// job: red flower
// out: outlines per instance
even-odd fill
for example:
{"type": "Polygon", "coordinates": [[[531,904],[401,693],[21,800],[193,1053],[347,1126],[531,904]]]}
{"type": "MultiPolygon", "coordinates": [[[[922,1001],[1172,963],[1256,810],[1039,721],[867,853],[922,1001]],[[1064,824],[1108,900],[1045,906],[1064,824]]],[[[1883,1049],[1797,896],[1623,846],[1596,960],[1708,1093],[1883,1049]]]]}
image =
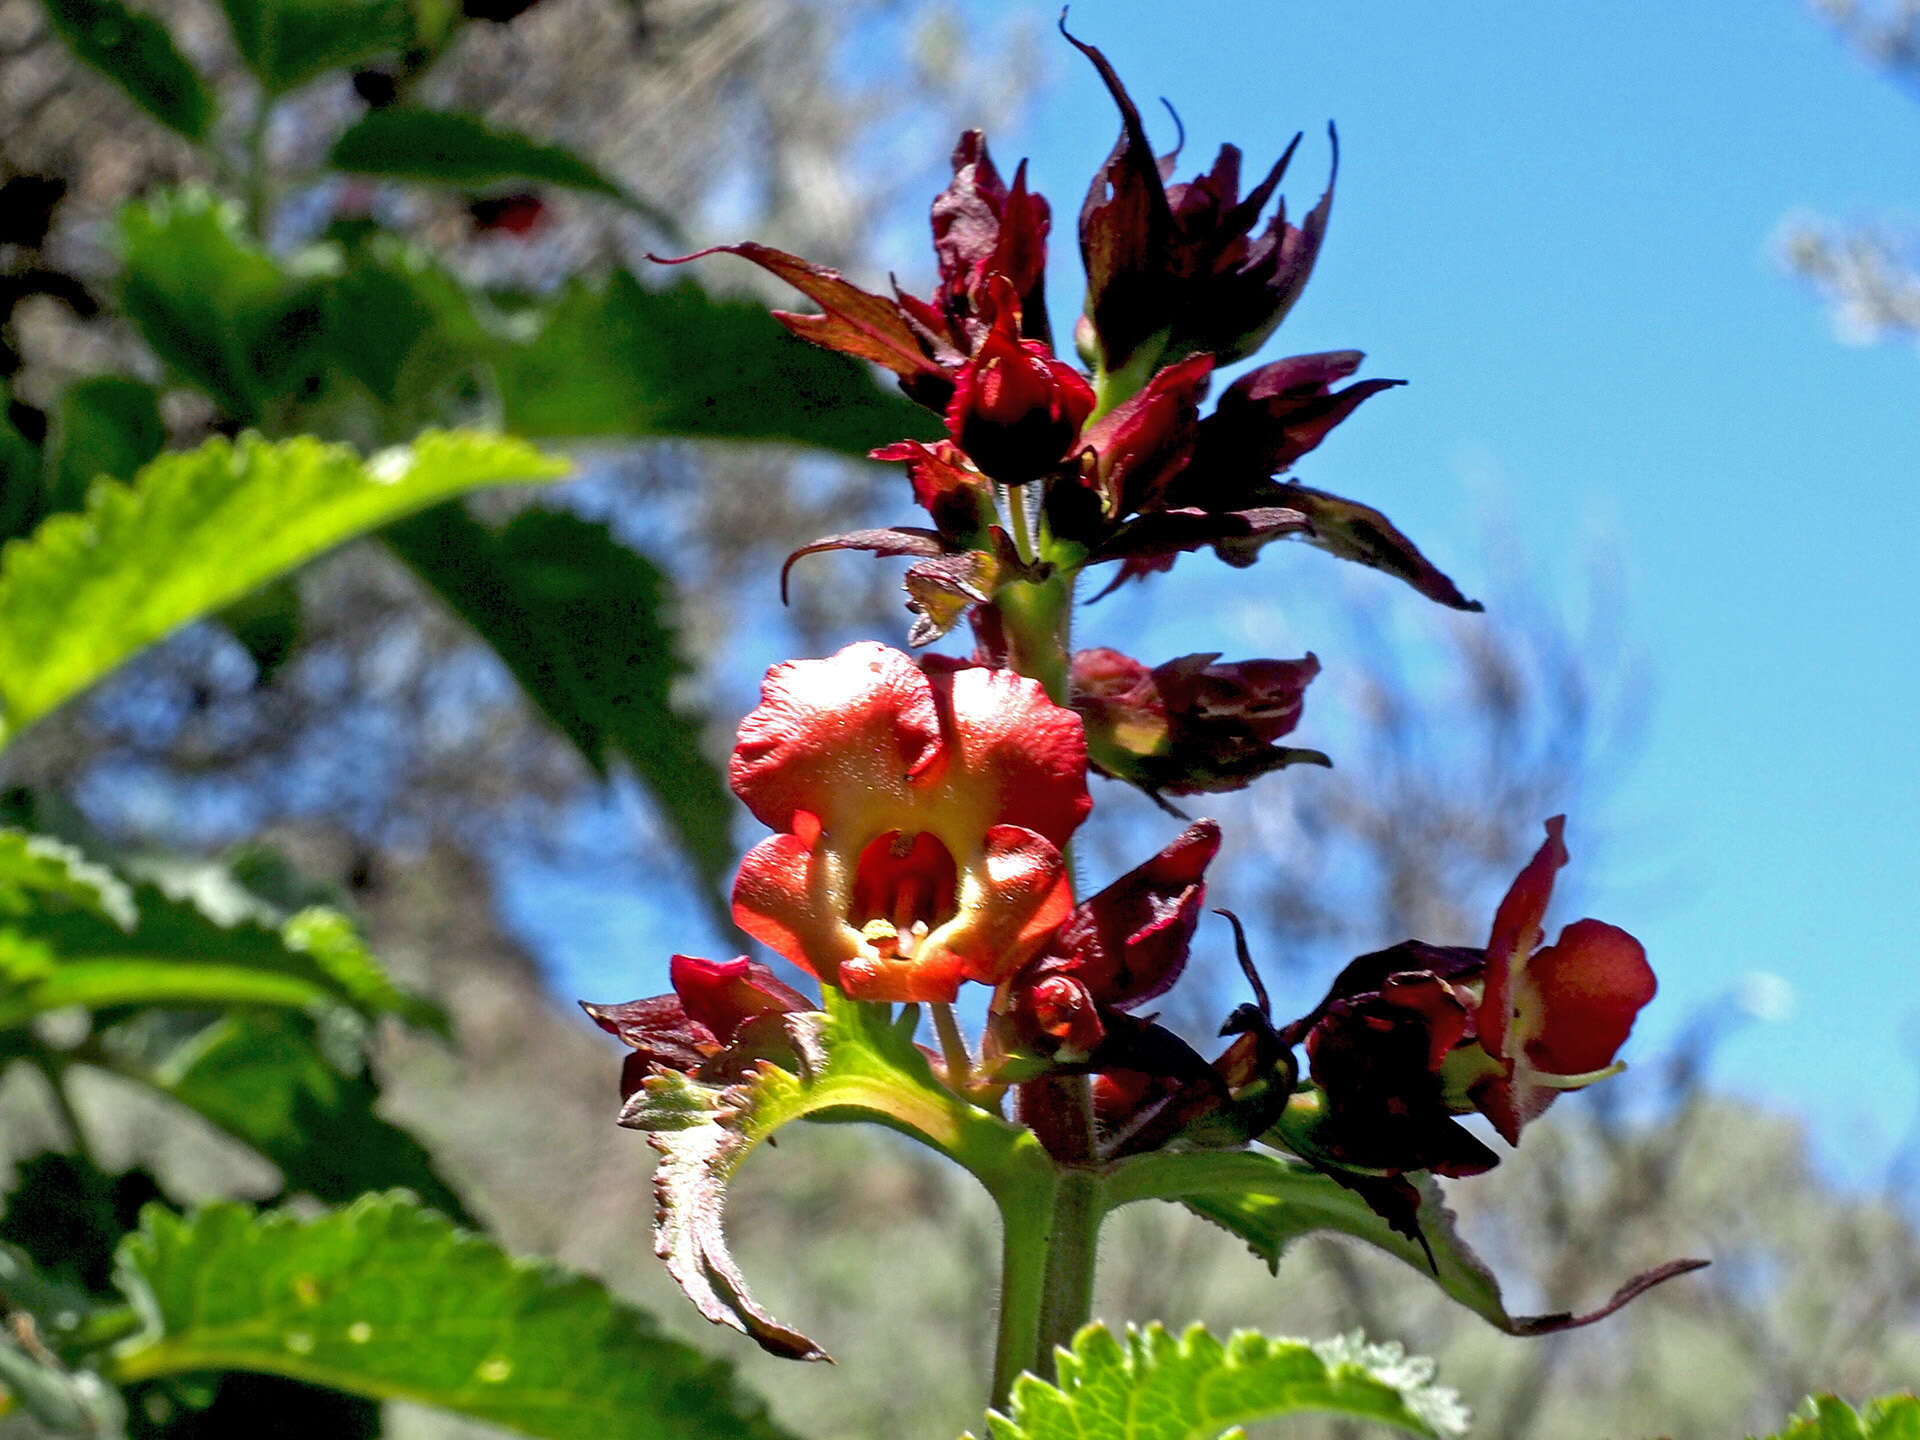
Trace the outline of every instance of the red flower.
{"type": "Polygon", "coordinates": [[[1153,669],[1119,652],[1105,648],[1076,652],[1072,661],[1075,703],[1086,723],[1090,760],[1099,772],[1137,785],[1152,795],[1221,792],[1242,788],[1263,774],[1292,763],[1328,764],[1321,752],[1275,745],[1299,723],[1306,687],[1320,670],[1313,654],[1294,661],[1258,660],[1221,664],[1217,652],[1183,656],[1153,669]]]}
{"type": "Polygon", "coordinates": [[[757,817],[779,833],[757,845],[744,859],[734,890],[734,918],[749,933],[855,999],[950,1002],[964,979],[997,985],[1015,973],[1066,916],[1073,901],[1060,849],[1090,809],[1079,717],[1049,701],[1039,683],[1009,672],[974,667],[930,676],[897,651],[870,642],[852,645],[826,660],[789,662],[767,672],[761,705],[744,719],[731,767],[732,787],[757,817]]]}
{"type": "Polygon", "coordinates": [[[584,1011],[602,1028],[634,1049],[622,1067],[622,1097],[631,1096],[655,1069],[674,1071],[706,1079],[737,1078],[750,1063],[729,1052],[760,1019],[815,1008],[807,998],[777,979],[770,969],[743,956],[723,963],[676,954],[670,961],[671,994],[614,1005],[581,1004],[584,1011]]]}
{"type": "Polygon", "coordinates": [[[980,471],[1005,484],[1023,484],[1059,469],[1095,404],[1094,390],[1077,369],[1057,359],[1045,343],[1019,338],[1020,308],[1008,281],[996,276],[991,287],[998,302],[997,314],[973,356],[959,369],[946,417],[949,433],[980,471]]]}
{"type": "Polygon", "coordinates": [[[1568,924],[1556,944],[1538,949],[1555,873],[1569,859],[1563,840],[1564,816],[1546,821],[1547,840],[1516,879],[1496,913],[1486,953],[1485,984],[1477,1015],[1479,1039],[1496,1069],[1473,1087],[1474,1099],[1504,1137],[1514,1144],[1523,1125],[1543,1112],[1561,1091],[1582,1088],[1624,1068],[1615,1058],[1641,1009],[1652,1000],[1658,985],[1639,942],[1622,929],[1590,918],[1568,924]]]}

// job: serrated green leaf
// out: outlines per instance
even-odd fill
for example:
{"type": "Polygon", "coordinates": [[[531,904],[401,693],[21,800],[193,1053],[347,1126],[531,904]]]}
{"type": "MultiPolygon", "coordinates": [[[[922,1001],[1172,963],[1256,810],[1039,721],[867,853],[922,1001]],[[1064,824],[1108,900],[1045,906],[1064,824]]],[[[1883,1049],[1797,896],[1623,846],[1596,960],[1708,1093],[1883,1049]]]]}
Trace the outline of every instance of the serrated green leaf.
{"type": "Polygon", "coordinates": [[[363,461],[350,449],[303,437],[273,445],[252,435],[165,457],[144,468],[133,484],[97,486],[84,515],[55,516],[25,540],[11,541],[0,556],[0,743],[95,682],[140,649],[349,539],[470,489],[554,477],[566,468],[515,439],[458,432],[432,433],[363,461]]]}
{"type": "Polygon", "coordinates": [[[154,1207],[120,1251],[119,1281],[148,1320],[147,1333],[117,1351],[107,1375],[119,1383],[206,1370],[238,1369],[287,1376],[370,1397],[411,1400],[553,1440],[604,1440],[617,1435],[691,1435],[769,1440],[783,1435],[760,1403],[733,1384],[727,1368],[662,1335],[650,1317],[616,1300],[594,1281],[513,1257],[401,1195],[370,1197],[314,1220],[283,1212],[259,1216],[231,1203],[210,1206],[182,1220],[154,1207]]]}
{"type": "Polygon", "coordinates": [[[349,66],[382,53],[403,50],[413,42],[415,32],[412,13],[405,0],[222,0],[237,47],[251,71],[271,93],[282,93],[329,70],[349,66]]]}
{"type": "Polygon", "coordinates": [[[370,1190],[403,1187],[452,1218],[472,1223],[462,1201],[440,1176],[429,1153],[415,1138],[374,1112],[379,1092],[360,1057],[349,1067],[327,1053],[313,1018],[300,1014],[245,1012],[227,1015],[192,1040],[154,1072],[119,1066],[120,1072],[146,1081],[265,1156],[281,1170],[288,1191],[306,1193],[328,1203],[342,1203],[370,1190]]]}
{"type": "Polygon", "coordinates": [[[650,560],[618,543],[606,526],[552,510],[528,510],[499,531],[487,528],[456,507],[438,507],[389,529],[387,541],[503,659],[530,697],[603,777],[617,760],[625,760],[654,796],[715,901],[721,893],[734,861],[729,829],[731,798],[719,771],[702,749],[700,722],[673,704],[672,687],[685,670],[670,617],[670,581],[650,560]]]}
{"type": "Polygon", "coordinates": [[[1224,1345],[1197,1323],[1177,1338],[1157,1323],[1143,1329],[1129,1326],[1122,1342],[1099,1323],[1084,1327],[1058,1356],[1058,1385],[1025,1374],[1014,1384],[1009,1413],[988,1415],[989,1440],[1207,1440],[1240,1435],[1248,1422],[1318,1413],[1374,1422],[1422,1437],[1463,1435],[1468,1417],[1454,1392],[1432,1384],[1432,1362],[1408,1355],[1397,1345],[1369,1345],[1358,1334],[1324,1342],[1269,1338],[1252,1331],[1236,1331],[1224,1345]]]}
{"type": "Polygon", "coordinates": [[[86,908],[59,909],[38,905],[0,921],[0,1030],[21,1026],[42,1012],[72,1006],[98,1010],[127,1006],[194,1008],[257,1005],[296,1008],[343,1005],[367,1015],[398,1014],[416,1023],[436,1024],[439,1012],[393,987],[340,916],[310,909],[277,926],[251,917],[222,924],[191,900],[145,882],[130,890],[136,923],[124,930],[106,913],[86,908]]]}
{"type": "Polygon", "coordinates": [[[535,438],[622,435],[791,442],[863,457],[873,448],[906,436],[932,438],[941,433],[937,417],[897,395],[882,390],[860,364],[793,338],[757,301],[713,299],[689,281],[658,289],[645,288],[629,273],[619,272],[601,289],[577,282],[564,293],[533,343],[504,351],[494,360],[507,428],[535,438]]]}
{"type": "Polygon", "coordinates": [[[1874,1399],[1858,1411],[1833,1395],[1809,1396],[1785,1428],[1767,1440],[1920,1440],[1920,1399],[1908,1392],[1874,1399]]]}
{"type": "Polygon", "coordinates": [[[62,394],[56,406],[48,460],[50,469],[49,508],[55,511],[80,510],[93,481],[101,477],[126,481],[164,449],[167,431],[159,411],[159,393],[153,386],[121,376],[98,376],[74,383],[62,394]]]}
{"type": "Polygon", "coordinates": [[[1259,1151],[1220,1152],[1186,1151],[1144,1156],[1126,1163],[1112,1181],[1111,1204],[1117,1206],[1150,1196],[1173,1200],[1243,1239],[1251,1251],[1275,1270],[1288,1244],[1303,1235],[1326,1230],[1358,1238],[1430,1276],[1449,1296],[1510,1335],[1537,1335],[1584,1325],[1605,1317],[1655,1285],[1706,1265],[1702,1260],[1673,1261],[1629,1278],[1603,1305],[1584,1313],[1563,1312],[1534,1316],[1513,1315],[1506,1307],[1497,1278],[1459,1234],[1437,1183],[1431,1177],[1417,1176],[1419,1240],[1398,1231],[1370,1207],[1362,1196],[1302,1162],[1259,1151]]]}
{"type": "Polygon", "coordinates": [[[0,827],[0,919],[24,916],[33,908],[75,908],[126,931],[132,930],[138,917],[131,888],[106,867],[87,860],[78,849],[58,840],[9,827],[0,827]]]}
{"type": "Polygon", "coordinates": [[[784,1016],[791,1069],[764,1058],[749,1077],[721,1089],[669,1072],[656,1073],[629,1101],[620,1123],[646,1132],[660,1158],[655,1177],[655,1252],[706,1319],[746,1333],[770,1353],[796,1359],[826,1359],[825,1351],[803,1334],[776,1321],[755,1303],[726,1246],[723,1215],[726,1188],[751,1151],[785,1125],[802,1118],[867,1120],[897,1129],[950,1156],[981,1180],[1009,1219],[1029,1220],[1046,1203],[1033,1201],[1033,1191],[1050,1192],[1051,1164],[1030,1132],[966,1101],[939,1084],[913,1040],[918,1007],[906,1007],[896,1022],[889,1006],[848,1001],[829,988],[824,1012],[784,1016]]]}
{"type": "MultiPolygon", "coordinates": [[[[319,275],[289,272],[244,234],[237,207],[202,190],[187,189],[129,205],[121,212],[121,308],[156,355],[183,379],[206,391],[229,416],[243,423],[259,423],[270,400],[304,388],[311,378],[324,373],[322,289],[319,275]]],[[[323,262],[338,259],[321,250],[312,257],[323,262]]]]}
{"type": "Polygon", "coordinates": [[[139,13],[117,0],[43,0],[51,23],[80,59],[119,85],[137,105],[166,125],[193,140],[203,139],[216,109],[213,94],[175,44],[167,27],[151,16],[139,13]]]}
{"type": "Polygon", "coordinates": [[[478,115],[394,106],[371,111],[341,135],[329,155],[329,165],[344,171],[387,178],[439,183],[461,188],[480,189],[511,181],[537,182],[620,198],[623,190],[588,161],[569,150],[491,126],[478,115]]]}

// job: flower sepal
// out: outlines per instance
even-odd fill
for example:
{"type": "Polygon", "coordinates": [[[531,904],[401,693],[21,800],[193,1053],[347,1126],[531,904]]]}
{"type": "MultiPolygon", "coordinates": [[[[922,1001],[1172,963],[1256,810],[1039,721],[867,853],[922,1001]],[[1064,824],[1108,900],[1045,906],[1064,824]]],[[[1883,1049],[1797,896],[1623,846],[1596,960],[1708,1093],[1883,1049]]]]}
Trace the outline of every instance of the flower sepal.
{"type": "Polygon", "coordinates": [[[622,1124],[645,1131],[660,1158],[655,1175],[655,1252],[701,1314],[714,1323],[738,1330],[775,1356],[806,1360],[829,1359],[823,1347],[758,1306],[727,1247],[723,1222],[727,1188],[750,1153],[788,1123],[804,1120],[869,1120],[919,1140],[974,1173],[999,1203],[1009,1223],[1034,1223],[1022,1207],[1046,1188],[1048,1162],[1033,1135],[941,1085],[926,1054],[913,1042],[919,1009],[853,1001],[829,989],[822,1011],[779,1015],[786,1053],[780,1061],[762,1057],[730,1084],[707,1084],[674,1070],[655,1070],[631,1100],[622,1124]]]}

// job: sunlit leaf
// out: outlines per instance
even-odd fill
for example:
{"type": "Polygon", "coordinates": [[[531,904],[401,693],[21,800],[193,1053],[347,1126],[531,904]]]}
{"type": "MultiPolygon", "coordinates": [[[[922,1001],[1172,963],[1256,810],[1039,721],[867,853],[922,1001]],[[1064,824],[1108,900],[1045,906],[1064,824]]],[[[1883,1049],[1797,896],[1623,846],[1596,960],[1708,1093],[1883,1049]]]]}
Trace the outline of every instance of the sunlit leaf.
{"type": "Polygon", "coordinates": [[[512,439],[456,432],[423,434],[414,444],[363,460],[350,449],[301,438],[273,445],[249,435],[234,444],[214,439],[193,452],[165,456],[143,469],[133,484],[97,486],[85,514],[55,516],[26,539],[7,543],[0,560],[0,741],[81,692],[139,650],[349,539],[469,489],[555,477],[565,466],[512,439]]]}
{"type": "Polygon", "coordinates": [[[1920,1440],[1920,1399],[1909,1393],[1871,1400],[1857,1410],[1831,1395],[1809,1397],[1786,1427],[1768,1440],[1920,1440]]]}
{"type": "Polygon", "coordinates": [[[77,909],[128,932],[138,921],[132,889],[107,867],[88,861],[78,849],[58,840],[9,827],[0,829],[0,921],[26,914],[35,909],[77,909]]]}
{"type": "Polygon", "coordinates": [[[1318,1343],[1238,1331],[1222,1344],[1197,1323],[1177,1338],[1158,1324],[1128,1328],[1123,1341],[1098,1323],[1084,1327],[1058,1356],[1058,1384],[1024,1374],[1014,1385],[1008,1415],[991,1414],[986,1427],[990,1440],[1209,1440],[1242,1434],[1240,1427],[1256,1421],[1318,1413],[1373,1422],[1422,1437],[1464,1435],[1468,1416],[1453,1391],[1434,1386],[1432,1362],[1405,1354],[1398,1345],[1373,1345],[1356,1335],[1318,1343]]]}
{"type": "Polygon", "coordinates": [[[345,1006],[368,1016],[394,1014],[415,1025],[444,1030],[444,1018],[435,1008],[396,988],[342,915],[314,906],[283,920],[268,913],[216,917],[190,894],[170,892],[149,881],[130,886],[55,843],[0,829],[0,1030],[24,1024],[37,1014],[73,1005],[97,1011],[132,1005],[184,1008],[256,1005],[298,1008],[345,1006]]]}
{"type": "Polygon", "coordinates": [[[212,93],[175,44],[165,24],[116,0],[43,0],[50,21],[80,59],[119,85],[137,105],[167,126],[196,141],[204,137],[216,108],[212,93]]]}
{"type": "Polygon", "coordinates": [[[782,1435],[759,1402],[732,1383],[727,1368],[664,1336],[648,1316],[614,1299],[597,1283],[543,1264],[517,1260],[402,1195],[368,1197],[343,1210],[306,1220],[286,1211],[259,1216],[231,1203],[210,1206],[184,1219],[151,1207],[121,1249],[118,1279],[148,1322],[145,1335],[115,1351],[107,1374],[118,1382],[230,1368],[287,1376],[370,1397],[406,1399],[551,1440],[604,1440],[613,1435],[675,1435],[766,1440],[782,1435]]]}

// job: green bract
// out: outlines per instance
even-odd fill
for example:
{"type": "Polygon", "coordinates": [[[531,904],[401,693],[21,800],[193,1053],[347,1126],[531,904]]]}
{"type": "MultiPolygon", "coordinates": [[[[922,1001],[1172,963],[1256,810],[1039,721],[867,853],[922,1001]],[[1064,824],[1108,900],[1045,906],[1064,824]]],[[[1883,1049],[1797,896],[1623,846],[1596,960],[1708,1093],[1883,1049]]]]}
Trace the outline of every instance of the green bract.
{"type": "Polygon", "coordinates": [[[567,468],[522,442],[494,436],[454,432],[423,434],[415,443],[363,459],[349,448],[303,438],[273,444],[253,436],[208,442],[196,451],[164,457],[143,468],[130,485],[102,483],[83,514],[53,516],[27,539],[10,542],[0,554],[0,744],[75,695],[146,646],[347,540],[435,503],[480,487],[553,478],[567,468]]]}

